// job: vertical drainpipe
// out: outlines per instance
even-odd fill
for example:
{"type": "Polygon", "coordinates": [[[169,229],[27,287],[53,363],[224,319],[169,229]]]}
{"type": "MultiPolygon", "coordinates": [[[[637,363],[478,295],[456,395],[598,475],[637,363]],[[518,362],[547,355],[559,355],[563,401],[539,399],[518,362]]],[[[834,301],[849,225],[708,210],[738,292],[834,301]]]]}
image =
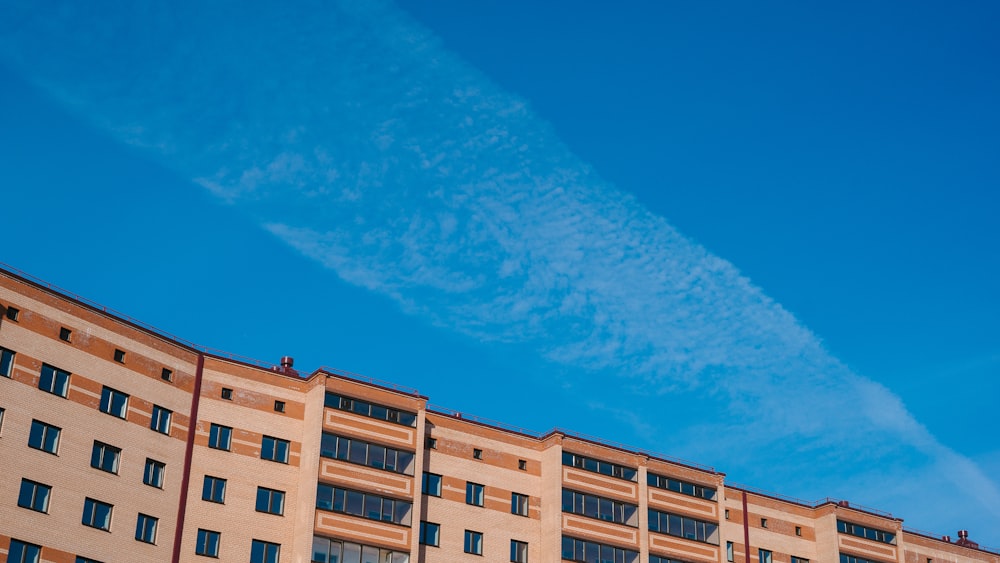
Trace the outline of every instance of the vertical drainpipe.
{"type": "Polygon", "coordinates": [[[198,415],[204,365],[204,355],[199,352],[197,361],[187,440],[186,445],[182,477],[180,497],[172,556],[172,563],[179,563],[181,546],[190,480],[191,467],[198,415]]]}
{"type": "Polygon", "coordinates": [[[745,561],[745,563],[751,563],[750,547],[749,540],[749,525],[748,502],[747,492],[742,490],[743,523],[744,531],[745,561]]]}

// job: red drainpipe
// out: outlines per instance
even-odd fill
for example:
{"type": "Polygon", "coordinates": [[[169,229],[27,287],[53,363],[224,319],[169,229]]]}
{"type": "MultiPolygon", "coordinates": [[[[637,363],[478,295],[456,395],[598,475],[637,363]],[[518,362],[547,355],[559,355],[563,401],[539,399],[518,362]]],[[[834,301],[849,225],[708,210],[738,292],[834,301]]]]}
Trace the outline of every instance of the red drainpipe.
{"type": "Polygon", "coordinates": [[[743,518],[744,535],[745,557],[745,563],[751,563],[750,547],[749,540],[749,526],[748,503],[746,491],[742,491],[743,518]]]}
{"type": "Polygon", "coordinates": [[[172,558],[172,563],[179,563],[181,546],[190,480],[191,467],[196,430],[204,364],[204,355],[199,352],[197,362],[188,433],[182,477],[180,499],[177,518],[172,558]]]}

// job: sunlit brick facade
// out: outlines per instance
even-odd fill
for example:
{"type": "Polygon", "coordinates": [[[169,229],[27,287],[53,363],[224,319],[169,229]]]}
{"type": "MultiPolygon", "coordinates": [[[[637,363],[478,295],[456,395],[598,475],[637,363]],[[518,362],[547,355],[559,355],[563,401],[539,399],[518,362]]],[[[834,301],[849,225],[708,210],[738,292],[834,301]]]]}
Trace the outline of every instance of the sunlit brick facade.
{"type": "Polygon", "coordinates": [[[194,346],[10,270],[0,272],[0,561],[70,563],[221,561],[264,563],[544,562],[829,563],[1000,563],[1000,555],[957,535],[954,540],[904,530],[901,519],[839,501],[803,503],[730,485],[713,469],[561,431],[537,434],[430,407],[414,390],[325,369],[307,375],[296,372],[289,361],[274,367],[194,346]]]}

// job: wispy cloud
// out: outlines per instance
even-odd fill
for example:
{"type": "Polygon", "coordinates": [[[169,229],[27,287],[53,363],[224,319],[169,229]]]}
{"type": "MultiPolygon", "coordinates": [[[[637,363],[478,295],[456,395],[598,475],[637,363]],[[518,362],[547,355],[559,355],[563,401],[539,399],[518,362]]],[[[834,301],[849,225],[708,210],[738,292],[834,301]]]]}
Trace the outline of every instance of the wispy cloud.
{"type": "MultiPolygon", "coordinates": [[[[668,439],[647,421],[659,412],[635,397],[685,396],[712,410],[702,423],[671,432],[670,442],[691,455],[722,459],[751,476],[769,474],[801,479],[805,459],[812,475],[852,475],[852,482],[832,494],[864,490],[872,502],[917,509],[909,498],[943,483],[962,495],[949,501],[996,528],[1000,521],[1000,490],[980,469],[933,437],[888,389],[851,371],[824,349],[819,339],[729,263],[677,232],[670,224],[606,182],[568,150],[523,99],[503,91],[441,46],[438,40],[389,3],[345,1],[244,10],[239,4],[198,6],[198,14],[138,2],[104,15],[85,3],[66,3],[43,15],[30,3],[0,9],[0,54],[96,124],[149,151],[229,203],[256,216],[269,231],[351,283],[394,298],[405,311],[483,341],[528,343],[549,359],[579,368],[582,379],[597,371],[614,373],[647,411],[636,417],[604,402],[594,407],[635,425],[637,434],[652,442],[668,439]],[[895,479],[905,491],[884,486],[895,479]]],[[[925,514],[930,525],[944,524],[925,514]]]]}

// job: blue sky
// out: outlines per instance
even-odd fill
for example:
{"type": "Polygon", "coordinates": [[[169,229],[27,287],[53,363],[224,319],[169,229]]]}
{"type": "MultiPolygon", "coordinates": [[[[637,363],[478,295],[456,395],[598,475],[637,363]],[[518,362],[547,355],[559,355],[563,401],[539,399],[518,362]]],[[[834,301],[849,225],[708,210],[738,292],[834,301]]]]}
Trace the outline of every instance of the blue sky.
{"type": "Polygon", "coordinates": [[[416,387],[436,404],[537,430],[559,426],[713,465],[736,481],[807,499],[835,496],[891,511],[914,527],[942,534],[969,527],[972,539],[1000,547],[1000,440],[996,435],[1000,347],[997,242],[1000,124],[995,6],[982,2],[959,6],[843,4],[826,8],[777,3],[762,5],[629,3],[609,11],[598,3],[345,2],[258,6],[133,3],[126,6],[11,3],[0,8],[0,154],[7,230],[0,260],[195,342],[272,361],[288,353],[307,371],[324,364],[416,387]]]}

